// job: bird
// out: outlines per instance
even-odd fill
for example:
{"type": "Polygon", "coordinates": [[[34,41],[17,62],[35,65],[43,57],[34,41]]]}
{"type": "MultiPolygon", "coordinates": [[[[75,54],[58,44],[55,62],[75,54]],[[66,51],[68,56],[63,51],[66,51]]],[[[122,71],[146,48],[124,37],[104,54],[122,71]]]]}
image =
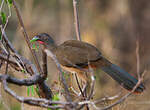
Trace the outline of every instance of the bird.
{"type": "MultiPolygon", "coordinates": [[[[45,46],[45,48],[49,49],[56,57],[62,68],[67,71],[73,73],[77,73],[77,76],[79,73],[79,77],[84,80],[88,80],[85,76],[85,70],[87,70],[90,68],[94,69],[92,70],[99,69],[100,69],[106,73],[111,77],[124,88],[127,90],[132,91],[132,90],[135,86],[137,84],[138,80],[127,72],[118,66],[112,63],[102,55],[102,54],[96,47],[91,44],[87,43],[83,41],[75,40],[68,40],[63,43],[59,45],[56,45],[55,41],[53,39],[49,34],[45,33],[41,33],[36,35],[32,38],[31,42],[36,41],[40,44],[45,46]]],[[[145,87],[143,83],[142,83],[135,89],[134,93],[142,93],[145,89],[145,87]]]]}

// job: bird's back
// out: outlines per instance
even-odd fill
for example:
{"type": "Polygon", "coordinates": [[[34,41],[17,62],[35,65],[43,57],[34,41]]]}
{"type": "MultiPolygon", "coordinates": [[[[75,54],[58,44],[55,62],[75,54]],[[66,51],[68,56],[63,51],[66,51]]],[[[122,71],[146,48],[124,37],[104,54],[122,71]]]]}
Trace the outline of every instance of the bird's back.
{"type": "Polygon", "coordinates": [[[68,41],[67,41],[57,47],[55,53],[56,56],[61,65],[66,66],[74,66],[76,65],[82,67],[87,66],[88,62],[92,62],[96,61],[101,58],[101,54],[99,50],[95,47],[92,45],[85,42],[74,40],[70,40],[68,41]]]}

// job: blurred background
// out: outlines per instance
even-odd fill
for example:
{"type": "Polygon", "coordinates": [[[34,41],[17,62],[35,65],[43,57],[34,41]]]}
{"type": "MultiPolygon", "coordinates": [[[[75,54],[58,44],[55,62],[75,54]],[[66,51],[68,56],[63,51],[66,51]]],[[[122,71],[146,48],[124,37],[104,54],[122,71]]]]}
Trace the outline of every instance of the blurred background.
{"type": "MultiPolygon", "coordinates": [[[[112,62],[118,65],[127,71],[134,76],[137,77],[136,72],[136,56],[135,52],[136,48],[136,39],[139,38],[140,50],[140,70],[141,74],[144,70],[148,70],[144,78],[144,82],[146,89],[143,94],[137,95],[133,95],[130,97],[123,103],[114,108],[113,110],[149,110],[150,108],[150,88],[148,84],[150,83],[149,77],[150,77],[149,71],[150,59],[150,1],[148,0],[80,0],[78,6],[79,12],[80,28],[82,40],[90,43],[96,46],[102,53],[102,54],[112,62]]],[[[36,34],[43,32],[49,33],[55,40],[57,44],[60,44],[67,40],[76,39],[76,36],[74,24],[73,7],[72,0],[16,0],[20,9],[21,13],[27,32],[31,38],[36,34]]],[[[8,25],[6,29],[7,34],[17,50],[18,50],[20,54],[24,56],[28,59],[32,60],[31,54],[23,37],[23,36],[14,10],[12,6],[12,15],[9,21],[8,25]]],[[[107,96],[112,96],[122,91],[123,94],[128,92],[123,89],[114,81],[106,74],[99,70],[95,73],[96,75],[96,86],[94,99],[98,99],[107,96]]],[[[23,104],[19,103],[8,95],[1,89],[0,110],[22,110],[23,104]]],[[[48,60],[49,63],[48,84],[52,85],[54,81],[58,81],[58,72],[55,65],[52,60],[48,60]]],[[[22,86],[22,88],[10,85],[18,94],[26,96],[26,88],[22,86]]],[[[24,104],[24,108],[30,110],[41,110],[41,108],[31,107],[24,104]]],[[[18,77],[25,77],[21,74],[17,74],[18,77]]],[[[40,60],[40,54],[38,51],[39,58],[40,60]]]]}

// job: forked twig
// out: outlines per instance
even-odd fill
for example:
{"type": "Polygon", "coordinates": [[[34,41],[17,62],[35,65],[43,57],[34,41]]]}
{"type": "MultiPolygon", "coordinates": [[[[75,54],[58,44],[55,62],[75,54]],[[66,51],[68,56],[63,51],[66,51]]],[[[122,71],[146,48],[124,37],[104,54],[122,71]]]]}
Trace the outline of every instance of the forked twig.
{"type": "Polygon", "coordinates": [[[76,73],[75,72],[75,76],[78,87],[82,96],[84,97],[84,94],[79,83],[79,81],[76,73]]]}

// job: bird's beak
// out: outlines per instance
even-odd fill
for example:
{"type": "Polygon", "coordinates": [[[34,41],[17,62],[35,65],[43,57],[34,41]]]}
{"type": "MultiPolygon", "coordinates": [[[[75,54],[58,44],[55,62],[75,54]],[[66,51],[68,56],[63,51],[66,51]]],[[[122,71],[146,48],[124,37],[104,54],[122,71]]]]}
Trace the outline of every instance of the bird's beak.
{"type": "Polygon", "coordinates": [[[40,39],[38,38],[40,37],[36,36],[31,39],[33,40],[30,40],[31,43],[36,41],[40,39]]]}

